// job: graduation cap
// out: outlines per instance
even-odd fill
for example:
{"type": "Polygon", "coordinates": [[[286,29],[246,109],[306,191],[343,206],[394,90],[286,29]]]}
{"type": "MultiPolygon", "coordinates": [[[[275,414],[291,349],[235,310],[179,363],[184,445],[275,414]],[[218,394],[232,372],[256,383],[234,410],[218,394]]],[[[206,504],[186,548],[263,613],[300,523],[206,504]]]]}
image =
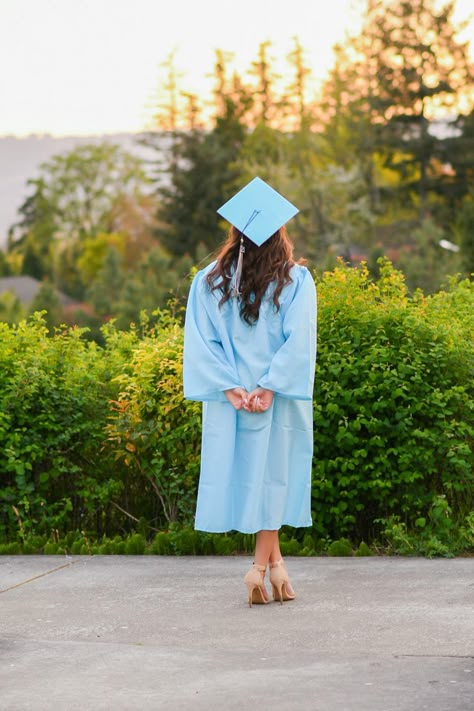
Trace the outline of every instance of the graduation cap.
{"type": "Polygon", "coordinates": [[[243,235],[259,246],[269,239],[275,232],[289,221],[299,210],[269,185],[258,177],[256,177],[216,211],[240,231],[241,237],[239,255],[237,265],[232,278],[231,286],[234,296],[240,296],[239,288],[242,270],[243,257],[245,250],[243,235]]]}
{"type": "Polygon", "coordinates": [[[248,238],[259,247],[281,227],[300,211],[297,208],[259,177],[255,178],[216,211],[248,238]]]}

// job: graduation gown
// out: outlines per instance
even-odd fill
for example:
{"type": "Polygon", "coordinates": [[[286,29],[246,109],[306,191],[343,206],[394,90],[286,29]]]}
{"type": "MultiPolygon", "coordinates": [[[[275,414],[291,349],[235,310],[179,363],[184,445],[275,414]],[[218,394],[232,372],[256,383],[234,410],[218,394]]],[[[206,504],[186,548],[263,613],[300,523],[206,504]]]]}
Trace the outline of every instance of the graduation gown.
{"type": "Polygon", "coordinates": [[[281,308],[276,311],[272,299],[274,285],[270,285],[261,305],[258,321],[250,327],[240,316],[238,299],[232,298],[219,308],[220,290],[211,292],[205,278],[216,262],[194,276],[186,309],[183,375],[185,399],[203,401],[203,419],[201,465],[195,524],[195,529],[212,532],[239,531],[245,533],[278,529],[283,525],[302,527],[311,525],[311,468],[313,448],[313,427],[312,400],[316,353],[316,292],[313,278],[305,266],[293,265],[290,274],[293,282],[284,287],[279,298],[281,308]],[[225,390],[241,386],[249,393],[258,386],[274,391],[273,405],[265,412],[254,413],[234,409],[224,394],[225,390]]]}

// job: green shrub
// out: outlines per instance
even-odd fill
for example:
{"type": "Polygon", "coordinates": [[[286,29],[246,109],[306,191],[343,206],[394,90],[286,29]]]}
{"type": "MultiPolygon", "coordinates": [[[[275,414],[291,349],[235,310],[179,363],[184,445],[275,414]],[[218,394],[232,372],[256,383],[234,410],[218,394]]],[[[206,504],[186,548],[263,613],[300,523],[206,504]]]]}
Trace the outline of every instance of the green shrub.
{"type": "Polygon", "coordinates": [[[451,557],[465,550],[474,550],[474,511],[467,515],[459,526],[454,523],[452,510],[444,496],[438,496],[434,499],[426,517],[421,517],[415,521],[415,530],[409,530],[406,524],[400,521],[399,517],[393,516],[386,520],[382,520],[384,537],[391,551],[403,555],[423,555],[429,557],[438,556],[451,557]]]}
{"type": "Polygon", "coordinates": [[[315,532],[323,536],[374,539],[380,531],[375,520],[398,515],[413,529],[417,518],[425,515],[435,495],[446,496],[459,522],[473,508],[474,498],[474,338],[474,286],[473,282],[451,283],[452,291],[427,298],[418,293],[411,300],[407,294],[402,275],[382,260],[380,282],[373,283],[367,271],[340,267],[322,278],[319,285],[319,341],[314,403],[315,435],[312,506],[315,532]],[[453,306],[459,302],[464,306],[457,311],[453,306]]]}
{"type": "Polygon", "coordinates": [[[328,552],[329,556],[338,556],[343,557],[352,556],[353,554],[352,546],[349,540],[343,538],[339,540],[334,541],[329,545],[328,552]]]}
{"type": "Polygon", "coordinates": [[[163,315],[156,326],[144,336],[134,349],[128,368],[114,379],[120,390],[117,400],[113,403],[113,414],[107,426],[108,439],[116,458],[124,462],[133,478],[148,490],[155,507],[149,514],[164,527],[174,522],[189,524],[193,521],[200,461],[201,416],[199,403],[184,401],[182,394],[182,364],[183,332],[179,324],[163,315]]]}
{"type": "Polygon", "coordinates": [[[45,555],[53,555],[57,553],[59,548],[59,544],[51,541],[46,543],[43,550],[45,555]]]}
{"type": "Polygon", "coordinates": [[[298,555],[302,547],[300,543],[296,540],[292,538],[293,539],[280,541],[280,546],[281,552],[283,556],[294,556],[298,555]]]}
{"type": "Polygon", "coordinates": [[[203,555],[214,555],[216,552],[214,544],[214,535],[209,533],[201,533],[200,548],[200,553],[203,555]]]}
{"type": "Polygon", "coordinates": [[[73,542],[71,548],[71,552],[73,555],[77,555],[81,554],[81,550],[84,543],[82,539],[80,539],[73,542]]]}
{"type": "Polygon", "coordinates": [[[6,543],[0,544],[0,555],[16,555],[22,552],[20,542],[12,542],[10,543],[6,543]]]}
{"type": "Polygon", "coordinates": [[[360,557],[364,557],[371,556],[372,552],[368,545],[364,542],[361,542],[355,553],[355,556],[360,557]]]}
{"type": "Polygon", "coordinates": [[[113,553],[114,551],[114,542],[110,539],[104,536],[100,545],[99,546],[99,553],[102,555],[109,555],[113,553]]]}
{"type": "Polygon", "coordinates": [[[131,535],[125,542],[125,553],[128,555],[141,555],[145,552],[146,542],[144,538],[141,534],[136,533],[131,535]]]}
{"type": "Polygon", "coordinates": [[[126,542],[123,540],[114,540],[112,552],[117,555],[124,555],[126,552],[126,542]]]}
{"type": "Polygon", "coordinates": [[[213,538],[215,553],[218,555],[231,555],[234,553],[239,552],[236,546],[235,540],[232,535],[213,534],[213,538]]]}
{"type": "Polygon", "coordinates": [[[0,538],[9,538],[16,534],[23,539],[30,534],[48,534],[52,527],[63,533],[91,524],[98,528],[102,525],[100,513],[107,509],[109,500],[121,490],[119,467],[113,465],[112,453],[104,450],[104,428],[109,412],[111,362],[116,368],[120,360],[115,353],[112,359],[94,344],[84,340],[82,330],[75,328],[63,330],[50,337],[39,314],[30,320],[10,327],[0,322],[0,470],[2,474],[0,493],[0,538]]]}
{"type": "Polygon", "coordinates": [[[26,554],[33,554],[42,553],[47,542],[46,536],[30,535],[23,543],[23,552],[26,554]]]}
{"type": "MultiPolygon", "coordinates": [[[[252,554],[255,548],[255,543],[256,539],[255,534],[244,534],[237,532],[233,533],[233,538],[235,546],[235,550],[238,552],[252,554]]],[[[201,534],[201,550],[203,547],[203,539],[201,534]]]]}
{"type": "Polygon", "coordinates": [[[187,527],[173,532],[172,541],[174,552],[178,555],[196,555],[199,551],[200,533],[187,527]]]}
{"type": "Polygon", "coordinates": [[[152,553],[159,555],[171,555],[173,552],[173,548],[168,532],[158,532],[155,536],[151,545],[151,549],[152,553]]]}

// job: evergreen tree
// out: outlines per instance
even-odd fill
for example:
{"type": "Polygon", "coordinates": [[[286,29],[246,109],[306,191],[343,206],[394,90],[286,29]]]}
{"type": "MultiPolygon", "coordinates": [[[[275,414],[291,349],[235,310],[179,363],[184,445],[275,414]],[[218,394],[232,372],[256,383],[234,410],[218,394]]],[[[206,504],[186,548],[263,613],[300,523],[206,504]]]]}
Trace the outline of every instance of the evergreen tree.
{"type": "Polygon", "coordinates": [[[269,50],[271,43],[267,41],[260,44],[257,61],[252,62],[250,75],[256,79],[256,85],[253,89],[253,122],[257,127],[259,124],[275,126],[275,123],[278,119],[278,113],[282,106],[282,102],[276,98],[275,89],[275,82],[281,77],[272,69],[273,58],[269,56],[269,50]]]}
{"type": "Polygon", "coordinates": [[[465,197],[459,209],[453,231],[460,243],[462,264],[465,271],[468,275],[474,275],[474,188],[471,188],[470,194],[465,197]]]}
{"type": "Polygon", "coordinates": [[[474,184],[474,109],[467,115],[460,115],[451,123],[447,125],[448,135],[442,142],[442,154],[444,165],[448,167],[444,175],[442,196],[447,203],[448,210],[446,222],[451,223],[456,221],[464,199],[469,195],[474,184]]]}
{"type": "Polygon", "coordinates": [[[120,299],[126,276],[123,263],[123,258],[115,247],[111,246],[107,252],[102,267],[99,271],[95,279],[87,291],[86,297],[93,307],[95,313],[105,318],[109,318],[113,316],[116,310],[116,305],[120,299]]]}
{"type": "Polygon", "coordinates": [[[6,256],[6,255],[0,248],[0,278],[3,277],[9,276],[11,273],[11,268],[6,256]]]}
{"type": "Polygon", "coordinates": [[[151,314],[155,309],[165,307],[176,285],[178,278],[171,265],[170,257],[160,248],[153,248],[148,254],[144,256],[137,269],[129,272],[124,282],[120,297],[115,305],[114,315],[117,319],[117,327],[127,329],[131,323],[140,323],[140,312],[144,310],[151,314]]]}
{"type": "Polygon", "coordinates": [[[400,1],[369,0],[364,35],[371,43],[370,62],[374,64],[371,76],[377,79],[368,98],[381,124],[379,139],[388,151],[389,164],[407,178],[406,185],[408,190],[416,189],[421,217],[428,213],[428,193],[441,179],[434,160],[440,153],[439,141],[430,130],[430,121],[436,108],[448,107],[452,110],[468,84],[472,84],[473,78],[467,43],[457,40],[459,29],[453,22],[454,3],[450,2],[439,9],[434,0],[408,0],[400,1]]]}
{"type": "Polygon", "coordinates": [[[44,281],[40,287],[29,307],[29,311],[31,314],[37,311],[45,311],[44,321],[52,334],[55,326],[57,326],[61,323],[62,315],[62,306],[58,295],[53,285],[49,281],[44,281]]]}
{"type": "Polygon", "coordinates": [[[324,90],[321,119],[326,123],[325,134],[338,162],[347,165],[356,157],[364,173],[373,211],[380,211],[383,192],[377,184],[374,156],[378,153],[384,156],[386,165],[399,172],[402,180],[396,188],[405,190],[405,204],[415,194],[420,217],[429,211],[429,193],[439,189],[445,178],[438,159],[443,156],[442,144],[430,129],[435,108],[450,107],[455,109],[458,99],[472,83],[473,76],[468,54],[468,45],[457,39],[459,27],[455,26],[452,19],[454,4],[450,3],[439,9],[433,0],[367,0],[365,19],[360,35],[350,39],[345,48],[337,48],[335,68],[324,90]]]}
{"type": "Polygon", "coordinates": [[[160,243],[174,256],[188,255],[195,259],[199,245],[203,245],[209,251],[213,251],[223,239],[223,233],[217,219],[216,210],[229,198],[239,181],[241,170],[238,163],[238,158],[245,135],[244,115],[252,104],[247,91],[234,76],[229,83],[225,78],[225,69],[222,55],[218,54],[215,70],[216,86],[215,95],[216,114],[213,128],[208,131],[198,129],[176,133],[168,163],[168,184],[157,187],[160,200],[156,235],[160,243]]]}
{"type": "Polygon", "coordinates": [[[11,291],[7,291],[0,293],[0,322],[5,322],[10,324],[17,323],[25,317],[25,309],[16,295],[11,291]]]}
{"type": "Polygon", "coordinates": [[[297,37],[293,39],[294,45],[292,50],[288,55],[287,60],[293,71],[293,79],[288,86],[283,99],[282,104],[285,114],[285,126],[291,131],[295,131],[303,132],[311,127],[314,119],[313,108],[309,102],[308,95],[308,81],[311,76],[311,69],[306,65],[304,49],[297,37]]]}
{"type": "Polygon", "coordinates": [[[9,228],[8,235],[8,252],[11,257],[17,254],[21,256],[21,273],[29,275],[41,281],[45,278],[53,278],[54,267],[52,257],[54,246],[54,238],[57,227],[54,207],[49,199],[47,182],[44,176],[36,179],[27,180],[27,186],[34,189],[32,194],[28,196],[19,209],[20,220],[9,228]]]}
{"type": "Polygon", "coordinates": [[[419,288],[426,294],[433,293],[439,290],[444,284],[448,275],[459,272],[460,266],[460,259],[458,255],[442,248],[440,242],[447,237],[443,230],[430,219],[425,219],[414,232],[414,244],[409,251],[405,247],[397,261],[397,266],[405,275],[407,284],[411,291],[419,288]]]}

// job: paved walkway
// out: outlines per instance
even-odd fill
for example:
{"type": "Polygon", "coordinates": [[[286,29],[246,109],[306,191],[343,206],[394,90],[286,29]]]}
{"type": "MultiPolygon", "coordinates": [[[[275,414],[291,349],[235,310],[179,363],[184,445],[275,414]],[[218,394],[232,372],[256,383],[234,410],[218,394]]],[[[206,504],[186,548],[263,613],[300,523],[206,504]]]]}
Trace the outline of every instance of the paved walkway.
{"type": "Polygon", "coordinates": [[[284,604],[248,607],[242,578],[251,560],[245,557],[212,557],[98,556],[94,557],[12,556],[0,558],[0,711],[255,711],[474,711],[474,559],[434,560],[390,558],[296,558],[287,560],[298,599],[284,604]]]}

